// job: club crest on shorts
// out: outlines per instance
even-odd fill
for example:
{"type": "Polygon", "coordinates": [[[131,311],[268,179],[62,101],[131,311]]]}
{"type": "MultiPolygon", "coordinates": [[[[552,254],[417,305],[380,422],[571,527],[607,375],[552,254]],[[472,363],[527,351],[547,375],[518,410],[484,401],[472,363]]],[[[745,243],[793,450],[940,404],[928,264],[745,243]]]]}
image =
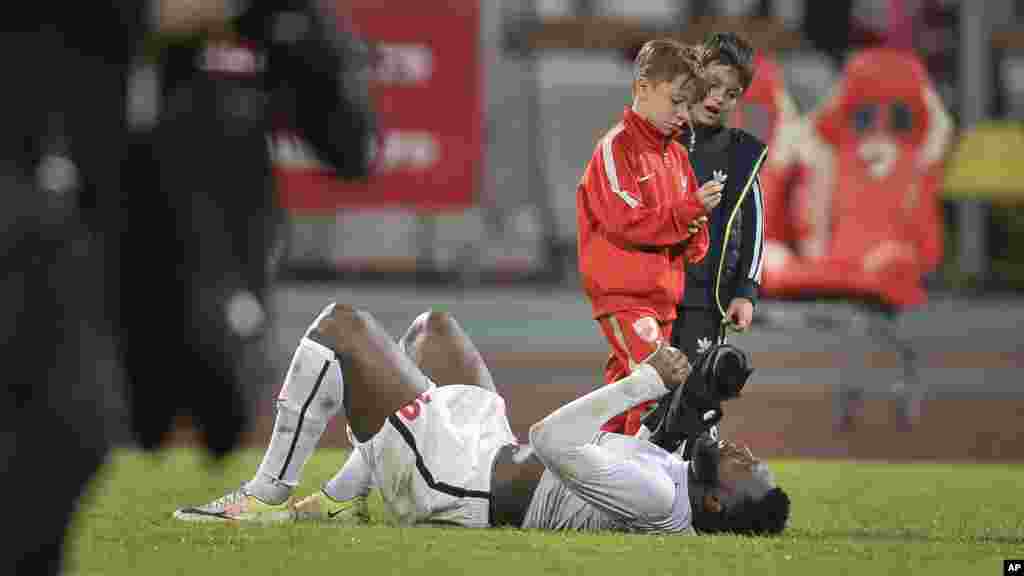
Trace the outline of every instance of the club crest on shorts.
{"type": "Polygon", "coordinates": [[[645,342],[652,343],[658,340],[660,336],[660,331],[657,321],[652,317],[643,317],[634,321],[632,325],[635,333],[645,342]]]}

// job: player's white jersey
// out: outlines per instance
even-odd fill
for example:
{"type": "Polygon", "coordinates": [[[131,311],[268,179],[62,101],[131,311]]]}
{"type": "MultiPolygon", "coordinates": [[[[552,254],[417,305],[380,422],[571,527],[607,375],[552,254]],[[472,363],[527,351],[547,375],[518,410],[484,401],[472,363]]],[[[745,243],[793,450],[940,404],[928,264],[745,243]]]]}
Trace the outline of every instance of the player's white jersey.
{"type": "Polygon", "coordinates": [[[601,433],[593,442],[613,456],[598,468],[574,471],[564,469],[559,471],[545,470],[535,490],[522,527],[555,530],[570,529],[592,531],[603,530],[648,533],[692,533],[692,516],[687,483],[689,464],[645,440],[611,433],[601,433]]]}

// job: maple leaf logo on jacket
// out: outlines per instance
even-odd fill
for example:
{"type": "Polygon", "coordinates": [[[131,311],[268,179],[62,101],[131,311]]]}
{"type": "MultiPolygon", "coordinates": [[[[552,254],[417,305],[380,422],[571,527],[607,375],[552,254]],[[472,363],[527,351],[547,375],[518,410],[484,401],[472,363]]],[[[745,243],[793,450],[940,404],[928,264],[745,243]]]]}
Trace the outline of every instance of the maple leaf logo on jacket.
{"type": "Polygon", "coordinates": [[[710,349],[712,344],[709,338],[703,337],[697,339],[697,350],[698,354],[704,354],[710,349]]]}

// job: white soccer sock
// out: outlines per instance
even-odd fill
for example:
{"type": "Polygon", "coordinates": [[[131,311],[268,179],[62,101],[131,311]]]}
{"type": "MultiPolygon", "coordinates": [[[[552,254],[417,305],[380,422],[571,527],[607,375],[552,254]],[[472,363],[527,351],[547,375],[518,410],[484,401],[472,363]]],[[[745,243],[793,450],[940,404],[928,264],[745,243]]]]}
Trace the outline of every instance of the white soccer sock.
{"type": "Polygon", "coordinates": [[[372,478],[372,472],[358,447],[354,447],[345,463],[335,476],[324,485],[323,490],[327,496],[338,502],[343,502],[358,497],[363,497],[368,495],[373,485],[372,478]]]}
{"type": "Polygon", "coordinates": [[[669,392],[655,369],[647,364],[639,364],[631,374],[613,383],[596,389],[584,396],[564,405],[530,428],[530,442],[539,455],[570,449],[591,442],[604,423],[614,416],[646,401],[657,399],[669,392]]]}
{"type": "Polygon", "coordinates": [[[283,502],[299,482],[302,468],[314,451],[329,422],[343,406],[343,379],[341,369],[334,352],[329,348],[305,336],[300,342],[293,356],[284,384],[276,402],[277,416],[270,442],[256,475],[245,487],[247,492],[265,502],[273,504],[283,502]]]}

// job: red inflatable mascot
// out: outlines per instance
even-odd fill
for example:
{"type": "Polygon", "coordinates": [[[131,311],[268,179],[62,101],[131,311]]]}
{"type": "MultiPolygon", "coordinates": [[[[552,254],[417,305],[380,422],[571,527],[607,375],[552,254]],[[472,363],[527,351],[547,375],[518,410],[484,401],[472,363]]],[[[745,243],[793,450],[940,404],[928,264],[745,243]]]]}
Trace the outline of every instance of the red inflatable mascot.
{"type": "Polygon", "coordinates": [[[942,164],[952,136],[952,124],[920,60],[910,52],[882,48],[863,51],[850,58],[835,92],[819,111],[809,116],[803,137],[797,139],[804,177],[795,197],[796,214],[786,214],[792,234],[790,249],[768,251],[761,293],[768,298],[799,298],[819,296],[835,296],[876,301],[895,310],[921,304],[927,300],[921,277],[936,268],[942,255],[942,230],[938,194],[943,171],[942,164]]]}

